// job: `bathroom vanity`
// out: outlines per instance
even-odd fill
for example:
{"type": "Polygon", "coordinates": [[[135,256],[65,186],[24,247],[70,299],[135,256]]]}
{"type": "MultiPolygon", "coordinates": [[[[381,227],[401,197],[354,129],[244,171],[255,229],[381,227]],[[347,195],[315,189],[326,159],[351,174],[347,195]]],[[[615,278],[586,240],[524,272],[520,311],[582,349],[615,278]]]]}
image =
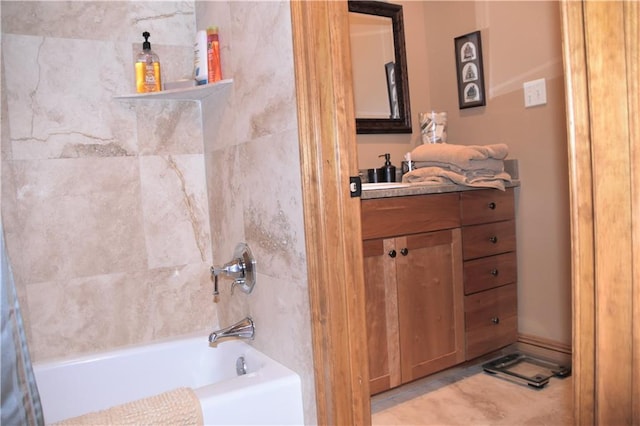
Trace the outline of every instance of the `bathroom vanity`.
{"type": "Polygon", "coordinates": [[[516,257],[514,187],[502,191],[491,189],[475,189],[451,185],[441,187],[412,185],[408,187],[363,192],[361,209],[370,383],[371,395],[381,392],[477,357],[515,342],[517,334],[516,257]]]}

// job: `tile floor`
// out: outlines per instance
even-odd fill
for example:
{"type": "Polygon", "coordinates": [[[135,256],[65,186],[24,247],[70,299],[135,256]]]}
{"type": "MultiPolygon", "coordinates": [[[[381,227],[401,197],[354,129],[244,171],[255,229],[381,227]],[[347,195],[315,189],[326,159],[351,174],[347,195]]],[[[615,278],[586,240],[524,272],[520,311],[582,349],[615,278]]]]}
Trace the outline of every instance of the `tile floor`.
{"type": "Polygon", "coordinates": [[[472,364],[465,364],[372,397],[372,425],[436,425],[440,426],[459,425],[539,425],[560,426],[572,424],[572,392],[571,377],[563,379],[551,378],[548,385],[539,390],[525,385],[516,384],[485,373],[482,369],[482,364],[488,360],[484,359],[472,364]]]}

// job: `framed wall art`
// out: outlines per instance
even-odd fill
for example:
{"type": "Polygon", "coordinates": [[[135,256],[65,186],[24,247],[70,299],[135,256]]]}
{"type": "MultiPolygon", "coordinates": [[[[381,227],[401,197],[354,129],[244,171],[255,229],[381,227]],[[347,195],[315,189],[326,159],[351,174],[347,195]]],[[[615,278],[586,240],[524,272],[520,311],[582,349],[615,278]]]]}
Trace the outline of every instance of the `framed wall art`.
{"type": "Polygon", "coordinates": [[[454,39],[458,88],[459,108],[462,109],[486,105],[481,40],[481,35],[479,30],[465,35],[457,37],[454,39]]]}

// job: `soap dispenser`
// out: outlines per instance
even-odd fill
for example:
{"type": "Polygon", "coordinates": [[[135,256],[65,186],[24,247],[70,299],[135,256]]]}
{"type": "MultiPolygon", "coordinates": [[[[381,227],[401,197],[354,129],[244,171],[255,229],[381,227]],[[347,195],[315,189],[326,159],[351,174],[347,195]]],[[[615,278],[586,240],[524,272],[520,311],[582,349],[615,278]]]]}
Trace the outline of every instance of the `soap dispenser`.
{"type": "Polygon", "coordinates": [[[383,182],[396,182],[396,167],[391,164],[390,157],[390,153],[386,153],[378,157],[385,157],[385,163],[382,169],[384,174],[383,182]]]}
{"type": "Polygon", "coordinates": [[[142,34],[145,40],[143,43],[143,49],[137,56],[135,65],[136,87],[137,92],[140,93],[157,92],[162,90],[160,66],[158,55],[151,50],[151,45],[149,41],[150,33],[146,31],[142,34]]]}

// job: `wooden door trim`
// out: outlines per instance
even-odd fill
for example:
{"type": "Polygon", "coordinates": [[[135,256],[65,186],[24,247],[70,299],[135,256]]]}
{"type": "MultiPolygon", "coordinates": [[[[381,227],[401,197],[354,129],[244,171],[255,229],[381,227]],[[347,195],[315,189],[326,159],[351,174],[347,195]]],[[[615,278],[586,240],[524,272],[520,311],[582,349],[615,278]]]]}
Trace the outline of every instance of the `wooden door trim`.
{"type": "MultiPolygon", "coordinates": [[[[633,363],[630,377],[636,378],[640,377],[640,325],[640,273],[640,193],[638,189],[640,185],[640,42],[637,37],[640,32],[640,4],[634,0],[625,3],[624,23],[626,30],[626,43],[627,71],[629,87],[627,96],[629,111],[629,141],[630,151],[632,192],[631,206],[633,214],[632,219],[633,223],[631,233],[633,251],[632,292],[633,296],[632,325],[632,357],[633,363]]],[[[640,380],[632,380],[631,401],[632,407],[631,419],[634,424],[640,424],[640,380]]]]}
{"type": "Polygon", "coordinates": [[[301,167],[312,335],[318,424],[366,425],[371,423],[369,392],[361,231],[360,226],[360,198],[350,198],[349,177],[358,175],[357,164],[355,118],[352,88],[347,1],[291,1],[291,5],[301,167]]]}
{"type": "Polygon", "coordinates": [[[640,264],[638,218],[640,199],[637,189],[640,184],[638,133],[639,128],[638,35],[639,7],[634,1],[607,2],[563,1],[561,5],[569,149],[573,309],[574,424],[637,424],[640,420],[640,386],[631,379],[640,373],[640,330],[634,326],[640,319],[638,296],[640,292],[640,264]]]}

